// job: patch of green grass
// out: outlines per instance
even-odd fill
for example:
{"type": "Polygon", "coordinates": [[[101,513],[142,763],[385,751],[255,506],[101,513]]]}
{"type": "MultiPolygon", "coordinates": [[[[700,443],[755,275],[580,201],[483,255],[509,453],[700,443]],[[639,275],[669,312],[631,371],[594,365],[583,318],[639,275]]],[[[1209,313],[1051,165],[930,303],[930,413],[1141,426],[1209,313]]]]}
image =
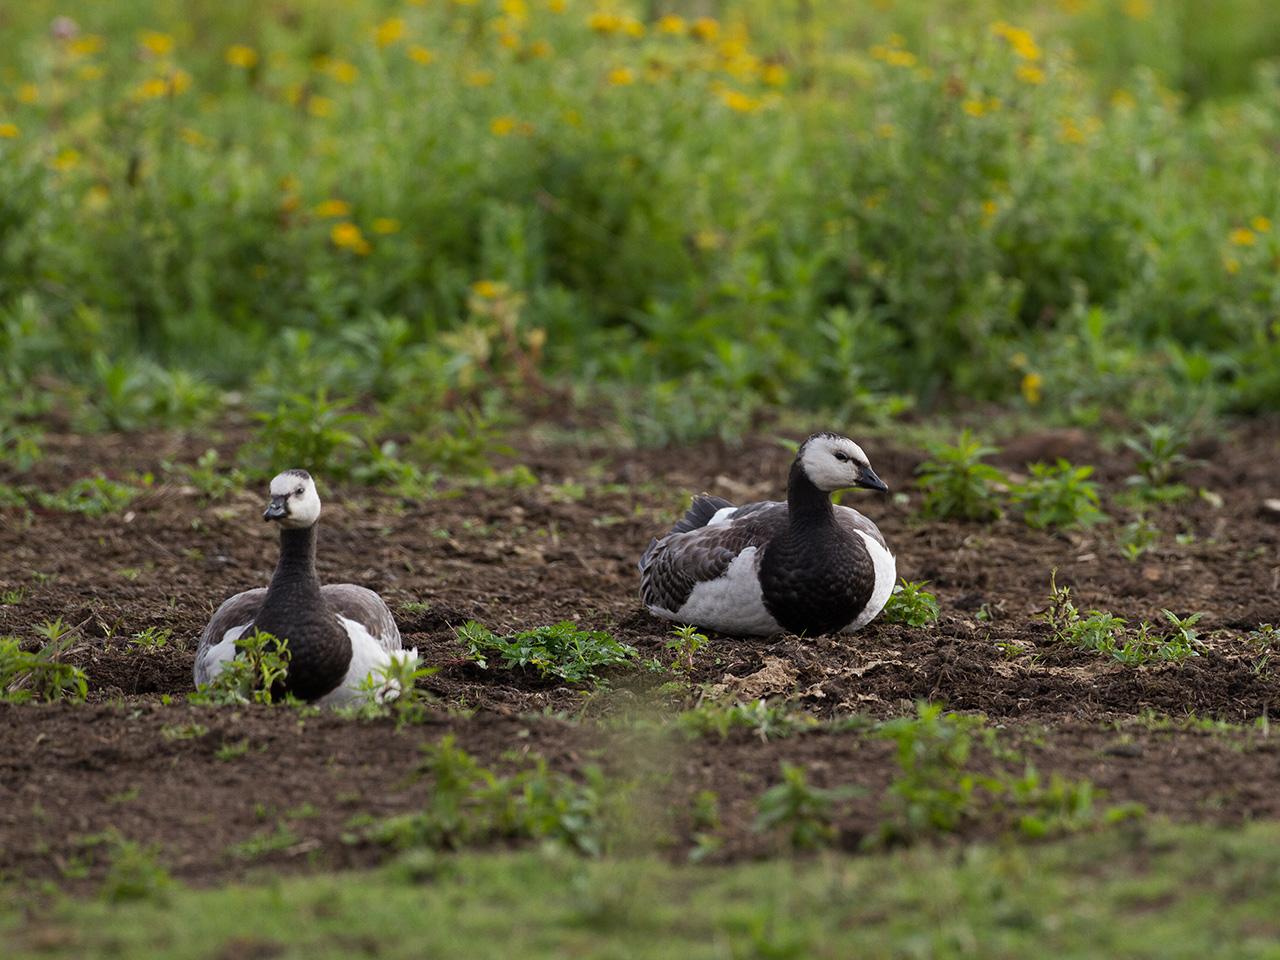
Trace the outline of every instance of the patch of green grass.
{"type": "Polygon", "coordinates": [[[1106,611],[1094,610],[1082,616],[1071,598],[1070,588],[1057,586],[1055,570],[1051,580],[1050,602],[1043,615],[1052,632],[1054,641],[1068,644],[1108,656],[1126,665],[1137,666],[1155,662],[1179,663],[1200,655],[1201,644],[1196,626],[1203,614],[1198,612],[1181,617],[1166,609],[1161,612],[1171,629],[1163,632],[1145,620],[1132,630],[1125,620],[1106,611]]]}
{"type": "Polygon", "coordinates": [[[889,623],[903,624],[915,627],[923,627],[938,620],[941,611],[935,596],[923,589],[927,585],[927,581],[912,582],[902,579],[894,587],[889,599],[880,615],[880,619],[889,623]]]}
{"type": "MultiPolygon", "coordinates": [[[[346,960],[357,940],[412,945],[413,955],[475,960],[585,956],[655,960],[748,957],[891,960],[906,956],[961,958],[1050,956],[1071,960],[1111,956],[1156,960],[1174,957],[1267,957],[1280,907],[1280,892],[1265,879],[1280,871],[1280,826],[1266,823],[1230,828],[1160,824],[1081,835],[1030,846],[974,845],[955,857],[928,847],[854,857],[835,855],[724,866],[678,865],[654,858],[590,861],[535,851],[421,857],[417,852],[381,870],[273,878],[269,883],[192,889],[173,884],[165,902],[66,899],[47,908],[33,907],[28,896],[0,888],[0,944],[11,960],[164,956],[173,960],[203,960],[260,945],[282,960],[346,960]]],[[[379,948],[390,956],[410,956],[393,945],[379,948]]]]}
{"type": "Polygon", "coordinates": [[[569,620],[500,637],[475,621],[470,621],[457,630],[458,639],[466,645],[468,655],[483,668],[488,668],[493,660],[499,660],[503,669],[531,668],[543,676],[556,677],[571,683],[583,683],[596,679],[598,670],[627,662],[635,656],[635,648],[614,639],[608,632],[584,630],[569,620]]]}
{"type": "Polygon", "coordinates": [[[929,449],[930,458],[917,468],[919,486],[923,492],[921,513],[928,518],[985,521],[997,520],[1003,513],[999,493],[1006,481],[1003,473],[982,459],[997,452],[995,448],[983,444],[966,429],[954,445],[936,444],[929,449]]]}
{"type": "Polygon", "coordinates": [[[209,448],[197,458],[195,464],[180,464],[173,468],[179,474],[208,501],[219,500],[244,487],[247,478],[241,470],[233,466],[223,470],[219,469],[218,462],[219,458],[216,449],[209,448]]]}
{"type": "Polygon", "coordinates": [[[390,715],[395,719],[398,727],[421,722],[426,718],[432,698],[417,682],[438,673],[438,668],[423,666],[417,654],[406,651],[393,657],[390,663],[375,669],[359,686],[364,699],[344,709],[347,715],[368,718],[390,715]]]}
{"type": "Polygon", "coordinates": [[[19,586],[18,588],[8,589],[0,592],[0,606],[16,606],[21,604],[25,597],[25,590],[19,586]]]}
{"type": "Polygon", "coordinates": [[[701,737],[714,735],[723,740],[735,729],[748,730],[764,741],[787,737],[797,732],[818,727],[819,721],[809,714],[790,708],[784,703],[770,703],[763,698],[749,702],[725,702],[706,700],[697,706],[681,713],[675,719],[675,725],[689,737],[701,737]]]}
{"type": "Polygon", "coordinates": [[[798,851],[815,849],[829,844],[836,835],[834,823],[838,804],[859,792],[858,788],[850,786],[819,788],[809,784],[805,768],[783,762],[781,769],[782,781],[768,789],[758,798],[755,830],[762,832],[775,832],[781,835],[790,849],[798,851]]]}
{"type": "Polygon", "coordinates": [[[60,619],[43,631],[48,638],[47,642],[36,651],[25,650],[21,640],[16,637],[0,637],[0,701],[8,702],[44,701],[49,702],[61,700],[82,701],[87,697],[88,681],[85,672],[81,668],[62,661],[71,648],[71,639],[62,628],[60,619]]]}
{"type": "Polygon", "coordinates": [[[273,853],[290,849],[301,842],[299,837],[285,820],[277,821],[273,829],[258,834],[244,841],[234,844],[228,848],[228,854],[235,859],[248,860],[256,860],[273,853]]]}
{"type": "Polygon", "coordinates": [[[161,628],[152,626],[135,633],[128,641],[129,647],[150,651],[158,650],[167,646],[172,637],[172,631],[167,628],[161,628]]]}

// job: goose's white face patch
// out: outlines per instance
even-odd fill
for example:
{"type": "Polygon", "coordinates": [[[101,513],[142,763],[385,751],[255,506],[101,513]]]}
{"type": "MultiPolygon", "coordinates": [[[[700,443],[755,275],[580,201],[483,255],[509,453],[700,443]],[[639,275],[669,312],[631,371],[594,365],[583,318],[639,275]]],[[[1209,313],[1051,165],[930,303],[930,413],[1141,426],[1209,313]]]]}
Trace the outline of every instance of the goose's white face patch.
{"type": "Polygon", "coordinates": [[[312,478],[301,470],[291,470],[280,473],[270,483],[270,493],[272,498],[283,498],[288,513],[278,521],[282,527],[294,529],[310,527],[318,520],[321,510],[321,503],[312,478]]]}
{"type": "Polygon", "coordinates": [[[837,436],[824,435],[814,437],[807,441],[801,453],[801,464],[805,473],[819,490],[828,493],[858,485],[860,472],[869,467],[869,460],[860,446],[847,438],[837,436]]]}

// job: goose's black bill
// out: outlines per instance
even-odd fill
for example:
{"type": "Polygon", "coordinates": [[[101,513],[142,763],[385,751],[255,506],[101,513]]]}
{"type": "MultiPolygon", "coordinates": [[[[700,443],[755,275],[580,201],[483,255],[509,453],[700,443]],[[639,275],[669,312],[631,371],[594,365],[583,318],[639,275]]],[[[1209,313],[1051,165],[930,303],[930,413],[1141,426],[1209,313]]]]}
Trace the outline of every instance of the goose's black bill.
{"type": "Polygon", "coordinates": [[[264,520],[270,521],[282,519],[288,515],[287,498],[282,496],[277,498],[273,496],[265,510],[263,516],[264,520]]]}
{"type": "Polygon", "coordinates": [[[882,492],[888,492],[888,487],[878,476],[869,465],[861,469],[858,480],[858,486],[865,488],[882,492]]]}

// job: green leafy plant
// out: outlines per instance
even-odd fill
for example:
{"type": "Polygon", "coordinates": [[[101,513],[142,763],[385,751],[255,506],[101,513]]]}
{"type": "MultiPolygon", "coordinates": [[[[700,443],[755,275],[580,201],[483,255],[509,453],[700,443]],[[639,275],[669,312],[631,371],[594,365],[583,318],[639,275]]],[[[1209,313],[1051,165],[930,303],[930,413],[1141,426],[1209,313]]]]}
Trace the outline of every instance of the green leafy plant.
{"type": "Polygon", "coordinates": [[[671,668],[688,674],[692,672],[696,655],[711,642],[706,634],[700,632],[693,625],[684,625],[674,629],[673,636],[665,642],[666,648],[674,653],[671,668]]]}
{"type": "Polygon", "coordinates": [[[392,657],[389,663],[379,667],[363,681],[360,688],[364,695],[364,702],[352,708],[355,714],[368,717],[391,714],[398,726],[424,722],[432,699],[429,693],[419,686],[417,682],[438,673],[438,668],[423,666],[417,653],[405,651],[392,657]]]}
{"type": "Polygon", "coordinates": [[[1197,612],[1181,618],[1167,609],[1161,613],[1173,629],[1170,633],[1159,632],[1148,622],[1142,621],[1136,630],[1130,629],[1126,621],[1106,611],[1094,610],[1082,616],[1072,600],[1070,588],[1057,586],[1055,570],[1051,580],[1050,601],[1042,617],[1049,626],[1054,640],[1108,656],[1124,664],[1136,666],[1154,662],[1178,663],[1198,655],[1202,644],[1194,627],[1203,615],[1197,612]]]}
{"type": "Polygon", "coordinates": [[[778,831],[792,850],[809,850],[828,845],[836,835],[834,821],[838,804],[856,794],[857,788],[849,786],[823,789],[809,784],[805,768],[784,762],[781,767],[782,781],[766,790],[757,801],[757,815],[753,827],[760,832],[778,831]]]}
{"type": "Polygon", "coordinates": [[[219,457],[215,448],[209,448],[197,458],[195,464],[180,464],[175,469],[208,501],[219,500],[244,487],[246,479],[242,471],[233,466],[224,471],[219,469],[218,464],[219,457]]]}
{"type": "Polygon", "coordinates": [[[1183,452],[1187,445],[1187,437],[1171,424],[1149,424],[1143,424],[1141,436],[1125,438],[1124,445],[1136,455],[1139,474],[1126,478],[1126,482],[1143,500],[1169,502],[1184,498],[1191,492],[1185,484],[1175,482],[1178,474],[1189,461],[1183,452]]]}
{"type": "Polygon", "coordinates": [[[954,445],[938,444],[929,448],[930,458],[917,468],[919,486],[923,491],[921,511],[924,516],[939,519],[956,519],[986,521],[998,519],[1002,514],[999,492],[1005,483],[1005,477],[997,468],[983,462],[983,458],[997,452],[995,448],[984,445],[966,429],[954,445]]]}
{"type": "Polygon", "coordinates": [[[324,466],[326,475],[335,479],[349,477],[356,462],[367,457],[367,446],[353,428],[363,420],[345,400],[329,400],[326,390],[322,388],[314,393],[294,393],[279,401],[274,410],[254,415],[260,424],[258,440],[245,451],[253,464],[266,474],[287,467],[324,466]]]}
{"type": "Polygon", "coordinates": [[[152,651],[166,647],[172,636],[171,630],[167,628],[162,628],[150,626],[134,634],[128,641],[130,647],[152,651]]]}
{"type": "Polygon", "coordinates": [[[1127,559],[1133,563],[1160,541],[1161,529],[1140,513],[1135,519],[1121,528],[1118,534],[1117,542],[1122,552],[1127,559]]]}
{"type": "Polygon", "coordinates": [[[254,703],[270,704],[277,700],[280,686],[286,677],[290,658],[287,639],[279,640],[267,632],[255,631],[235,641],[236,654],[211,681],[200,685],[196,691],[188,695],[189,702],[205,705],[220,705],[254,703]]]}
{"type": "Polygon", "coordinates": [[[500,658],[503,669],[530,667],[543,676],[554,676],[572,683],[581,683],[596,679],[598,669],[623,663],[635,656],[635,648],[615,640],[608,632],[583,630],[569,620],[505,636],[499,636],[475,621],[469,621],[457,630],[458,639],[466,645],[468,656],[486,670],[494,658],[500,658]]]}
{"type": "Polygon", "coordinates": [[[74,512],[96,517],[120,511],[130,504],[142,491],[138,488],[110,480],[102,476],[78,479],[62,490],[50,493],[35,490],[34,499],[41,507],[61,512],[74,512]]]}
{"type": "Polygon", "coordinates": [[[1107,519],[1099,506],[1100,500],[1096,484],[1088,479],[1094,473],[1091,466],[1076,467],[1060,457],[1053,466],[1035,462],[1029,465],[1030,475],[1026,481],[1012,488],[1012,499],[1022,507],[1024,518],[1029,525],[1035,528],[1067,528],[1093,524],[1107,519]]]}
{"type": "Polygon", "coordinates": [[[87,676],[82,669],[62,660],[71,650],[71,640],[58,619],[56,628],[45,630],[46,635],[53,635],[40,649],[33,651],[24,650],[20,639],[16,637],[0,637],[0,701],[11,702],[44,701],[49,702],[61,700],[82,701],[87,697],[88,685],[87,676]]]}
{"type": "Polygon", "coordinates": [[[104,899],[111,903],[120,903],[142,901],[166,902],[172,886],[172,879],[168,871],[159,861],[160,847],[152,845],[146,846],[113,834],[109,841],[109,866],[100,891],[104,899]]]}
{"type": "Polygon", "coordinates": [[[786,737],[803,730],[816,728],[819,722],[809,714],[789,708],[783,703],[771,704],[762,698],[748,702],[736,701],[729,703],[707,700],[677,716],[675,725],[689,737],[714,735],[723,741],[733,729],[749,730],[764,741],[786,737]]]}
{"type": "Polygon", "coordinates": [[[927,581],[912,582],[902,579],[895,586],[880,616],[883,621],[917,627],[925,626],[938,620],[941,612],[935,596],[923,589],[927,585],[927,581]]]}

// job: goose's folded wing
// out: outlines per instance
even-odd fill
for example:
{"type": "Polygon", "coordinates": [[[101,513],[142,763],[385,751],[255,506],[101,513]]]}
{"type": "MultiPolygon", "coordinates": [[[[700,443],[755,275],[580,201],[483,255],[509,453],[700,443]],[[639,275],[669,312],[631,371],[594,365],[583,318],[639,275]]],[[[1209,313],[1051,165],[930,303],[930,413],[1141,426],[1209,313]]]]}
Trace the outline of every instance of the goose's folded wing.
{"type": "Polygon", "coordinates": [[[861,532],[876,540],[879,544],[887,549],[887,543],[875,523],[858,511],[848,507],[837,506],[835,510],[836,519],[842,526],[850,532],[861,532]]]}
{"type": "Polygon", "coordinates": [[[787,523],[786,504],[760,503],[738,508],[729,520],[687,532],[672,534],[653,544],[646,554],[641,572],[641,598],[647,606],[660,608],[674,613],[683,606],[697,584],[718,579],[741,552],[750,547],[762,547],[785,528],[787,523]]]}
{"type": "Polygon", "coordinates": [[[255,588],[235,595],[223,602],[217,609],[202,633],[197,648],[194,670],[196,684],[209,682],[211,663],[209,659],[210,651],[224,642],[228,631],[251,623],[260,609],[267,592],[266,588],[255,588]]]}
{"type": "Polygon", "coordinates": [[[376,592],[353,584],[335,584],[322,587],[322,594],[326,602],[335,613],[360,624],[370,633],[386,652],[391,653],[402,649],[401,637],[393,615],[387,605],[376,592]]]}

